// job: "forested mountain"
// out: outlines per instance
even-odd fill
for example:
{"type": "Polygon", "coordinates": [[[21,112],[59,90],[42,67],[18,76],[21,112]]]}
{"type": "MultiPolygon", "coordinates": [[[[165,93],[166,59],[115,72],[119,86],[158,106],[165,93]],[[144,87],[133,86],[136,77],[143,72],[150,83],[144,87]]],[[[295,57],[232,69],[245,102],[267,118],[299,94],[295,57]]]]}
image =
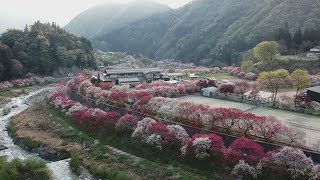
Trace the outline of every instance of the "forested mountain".
{"type": "MultiPolygon", "coordinates": [[[[245,51],[252,48],[258,43],[264,40],[275,40],[282,41],[281,45],[290,48],[296,48],[290,46],[279,35],[284,28],[291,38],[299,31],[301,33],[320,30],[320,0],[216,0],[195,0],[182,8],[172,11],[157,14],[119,29],[95,37],[93,40],[94,47],[106,51],[125,51],[131,54],[137,54],[142,53],[153,58],[174,58],[186,61],[204,64],[209,64],[222,62],[228,64],[239,63],[241,52],[245,51]]],[[[320,38],[313,37],[310,46],[320,43],[320,38]]]]}
{"type": "Polygon", "coordinates": [[[44,24],[37,22],[23,30],[14,30],[16,29],[9,30],[2,34],[0,38],[0,80],[4,80],[16,78],[22,76],[28,72],[45,75],[49,75],[60,67],[69,67],[76,65],[79,67],[95,67],[95,60],[91,43],[86,39],[77,37],[65,31],[65,30],[54,24],[44,24]]]}
{"type": "Polygon", "coordinates": [[[116,30],[132,23],[143,19],[149,17],[154,14],[170,10],[170,8],[164,5],[161,5],[149,0],[140,0],[125,4],[113,4],[109,3],[91,8],[85,11],[74,18],[71,22],[66,25],[65,29],[77,35],[86,37],[92,39],[98,36],[101,36],[114,30],[116,30]]]}

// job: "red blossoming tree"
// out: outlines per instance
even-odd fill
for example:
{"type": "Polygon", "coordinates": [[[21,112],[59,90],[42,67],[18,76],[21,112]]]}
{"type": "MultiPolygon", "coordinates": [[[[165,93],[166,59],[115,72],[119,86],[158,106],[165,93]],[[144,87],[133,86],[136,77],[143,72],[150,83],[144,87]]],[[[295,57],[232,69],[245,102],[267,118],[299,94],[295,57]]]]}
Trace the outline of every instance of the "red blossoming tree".
{"type": "Polygon", "coordinates": [[[221,86],[220,84],[219,91],[219,92],[225,94],[227,97],[227,94],[232,93],[234,93],[235,87],[235,85],[231,84],[222,84],[221,86]]]}
{"type": "Polygon", "coordinates": [[[227,164],[233,167],[237,164],[238,164],[239,160],[244,160],[249,164],[255,164],[259,162],[265,155],[263,147],[257,143],[249,139],[242,137],[235,140],[226,151],[226,158],[227,164]]]}

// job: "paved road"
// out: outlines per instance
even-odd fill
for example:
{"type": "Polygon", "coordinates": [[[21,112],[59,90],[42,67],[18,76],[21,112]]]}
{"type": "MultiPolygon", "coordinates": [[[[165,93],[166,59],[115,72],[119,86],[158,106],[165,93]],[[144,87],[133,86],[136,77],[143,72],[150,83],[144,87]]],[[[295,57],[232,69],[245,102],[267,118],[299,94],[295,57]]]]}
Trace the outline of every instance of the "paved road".
{"type": "Polygon", "coordinates": [[[320,117],[316,116],[299,113],[269,108],[264,107],[260,107],[253,109],[251,109],[255,106],[236,102],[219,99],[205,97],[201,96],[194,95],[190,96],[186,96],[177,98],[180,102],[193,102],[199,104],[205,104],[215,108],[219,107],[230,108],[238,108],[244,111],[246,110],[257,115],[272,116],[277,118],[290,126],[298,128],[305,131],[307,135],[306,136],[306,145],[313,148],[320,150],[320,117]]]}

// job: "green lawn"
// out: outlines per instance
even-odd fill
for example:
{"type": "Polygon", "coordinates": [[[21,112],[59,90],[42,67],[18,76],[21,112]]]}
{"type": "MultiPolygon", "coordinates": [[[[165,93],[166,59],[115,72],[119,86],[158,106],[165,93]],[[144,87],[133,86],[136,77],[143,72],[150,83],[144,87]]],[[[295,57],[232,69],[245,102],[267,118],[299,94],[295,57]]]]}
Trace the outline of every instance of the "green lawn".
{"type": "Polygon", "coordinates": [[[245,79],[241,79],[235,76],[233,76],[228,73],[210,73],[208,74],[203,74],[197,75],[201,78],[207,78],[212,77],[216,79],[220,79],[234,81],[240,81],[245,79]]]}

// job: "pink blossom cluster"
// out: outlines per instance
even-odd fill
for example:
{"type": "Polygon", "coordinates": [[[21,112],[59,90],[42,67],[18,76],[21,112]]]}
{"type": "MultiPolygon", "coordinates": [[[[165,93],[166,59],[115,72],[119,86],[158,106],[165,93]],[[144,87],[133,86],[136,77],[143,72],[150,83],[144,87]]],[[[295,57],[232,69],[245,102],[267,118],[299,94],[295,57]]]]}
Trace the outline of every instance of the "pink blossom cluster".
{"type": "Polygon", "coordinates": [[[192,93],[199,92],[201,89],[202,88],[198,86],[198,82],[200,81],[183,81],[179,83],[181,84],[171,84],[164,81],[156,81],[151,83],[147,83],[141,84],[136,86],[136,88],[141,90],[142,89],[148,91],[155,96],[159,96],[166,97],[174,96],[178,94],[192,93]]]}
{"type": "MultiPolygon", "coordinates": [[[[152,116],[157,116],[197,127],[210,129],[212,130],[230,133],[231,132],[235,132],[241,135],[248,136],[256,136],[264,139],[268,141],[279,141],[296,145],[304,145],[305,133],[288,127],[275,118],[255,115],[250,113],[244,113],[238,109],[218,108],[210,108],[209,106],[193,104],[194,103],[181,103],[171,98],[157,97],[153,97],[153,95],[158,96],[162,95],[165,93],[170,95],[174,92],[168,91],[164,91],[163,94],[159,94],[145,90],[141,90],[129,92],[113,92],[96,87],[89,81],[85,75],[79,75],[69,82],[68,83],[69,89],[75,88],[82,95],[102,103],[110,104],[119,107],[127,107],[129,103],[134,103],[132,109],[144,114],[148,114],[152,116]]],[[[195,82],[181,84],[180,89],[183,84],[185,89],[199,88],[195,82]]]]}
{"type": "Polygon", "coordinates": [[[204,105],[200,105],[188,102],[184,102],[182,103],[170,98],[158,97],[148,97],[142,101],[138,101],[134,104],[133,109],[143,113],[168,119],[197,127],[210,129],[215,131],[228,132],[233,131],[245,136],[257,136],[269,141],[279,141],[296,145],[304,145],[305,133],[296,129],[290,128],[274,117],[258,116],[251,113],[245,113],[238,109],[226,108],[214,108],[204,105]]]}
{"type": "Polygon", "coordinates": [[[0,90],[9,89],[7,88],[15,87],[19,87],[32,86],[36,85],[43,84],[46,82],[49,82],[53,80],[49,78],[42,78],[35,76],[36,77],[32,77],[23,79],[19,79],[13,80],[9,82],[8,81],[1,83],[0,84],[0,90]]]}
{"type": "Polygon", "coordinates": [[[98,108],[89,108],[79,103],[72,100],[67,96],[61,92],[57,91],[48,96],[50,101],[55,107],[60,109],[62,112],[71,117],[71,119],[78,123],[81,126],[91,131],[95,132],[99,132],[103,133],[105,131],[109,129],[113,130],[118,128],[120,130],[129,130],[129,129],[133,130],[138,120],[136,116],[128,115],[121,117],[119,113],[115,112],[106,112],[98,108]]]}
{"type": "Polygon", "coordinates": [[[315,101],[312,101],[310,104],[314,110],[314,111],[319,112],[320,112],[320,103],[315,101]]]}
{"type": "Polygon", "coordinates": [[[202,159],[210,157],[215,157],[220,158],[217,160],[223,160],[223,157],[226,149],[223,141],[221,137],[215,134],[195,134],[195,135],[185,141],[185,145],[181,148],[181,151],[182,155],[187,156],[193,156],[197,158],[202,159]]]}
{"type": "Polygon", "coordinates": [[[240,67],[224,67],[220,70],[223,72],[231,74],[231,75],[239,77],[239,78],[251,80],[253,81],[257,79],[258,75],[254,73],[250,72],[246,72],[242,71],[240,67]]]}
{"type": "Polygon", "coordinates": [[[108,84],[103,88],[109,88],[109,90],[105,90],[100,87],[93,85],[89,79],[89,75],[85,74],[79,74],[68,82],[67,85],[69,91],[75,91],[85,97],[94,100],[98,103],[100,102],[120,107],[126,107],[128,104],[133,103],[145,96],[149,96],[172,97],[181,94],[199,92],[200,88],[198,85],[198,81],[182,82],[181,84],[175,85],[160,81],[161,82],[156,82],[148,84],[140,84],[137,88],[141,90],[132,91],[128,91],[129,86],[114,86],[110,88],[108,84]]]}
{"type": "Polygon", "coordinates": [[[254,73],[250,72],[249,72],[245,74],[245,79],[246,79],[254,81],[258,78],[258,75],[254,73]]]}
{"type": "Polygon", "coordinates": [[[189,137],[184,128],[178,125],[167,125],[160,123],[156,122],[154,119],[148,118],[144,118],[143,120],[138,123],[137,127],[133,133],[132,138],[140,140],[142,142],[155,147],[159,149],[167,148],[180,147],[184,140],[188,138],[189,137]]]}
{"type": "Polygon", "coordinates": [[[312,85],[315,86],[316,86],[320,85],[320,75],[310,75],[312,85]]]}
{"type": "Polygon", "coordinates": [[[213,67],[215,68],[210,68],[210,71],[213,73],[221,73],[222,71],[223,70],[218,67],[213,67]]]}
{"type": "Polygon", "coordinates": [[[236,164],[241,160],[245,160],[248,164],[257,164],[261,159],[265,157],[265,153],[263,147],[249,139],[242,137],[237,139],[229,146],[229,147],[226,151],[225,155],[226,157],[226,162],[232,166],[236,164]]]}
{"type": "Polygon", "coordinates": [[[240,175],[246,177],[257,179],[261,174],[270,172],[271,171],[284,177],[288,177],[290,179],[320,179],[320,165],[313,162],[311,158],[307,157],[301,149],[290,147],[285,146],[277,150],[268,152],[263,159],[260,160],[256,165],[252,164],[246,162],[246,160],[241,159],[237,165],[235,165],[232,171],[232,174],[238,176],[240,175]]]}
{"type": "Polygon", "coordinates": [[[130,86],[131,85],[114,85],[116,86],[112,86],[110,90],[110,91],[117,92],[127,92],[129,90],[130,86]]]}
{"type": "Polygon", "coordinates": [[[228,73],[235,68],[233,67],[229,67],[231,66],[227,67],[222,67],[221,70],[223,73],[228,73]]]}
{"type": "Polygon", "coordinates": [[[273,170],[278,172],[282,174],[286,174],[293,179],[315,179],[320,178],[319,167],[319,165],[315,165],[311,158],[307,157],[301,149],[290,147],[284,147],[280,149],[275,151],[269,152],[267,156],[262,161],[263,166],[265,167],[269,167],[273,170]]]}
{"type": "Polygon", "coordinates": [[[131,133],[136,127],[138,123],[138,118],[136,116],[128,114],[127,114],[123,116],[117,121],[117,122],[115,126],[115,129],[119,132],[127,132],[131,133]]]}
{"type": "Polygon", "coordinates": [[[149,89],[155,87],[164,87],[162,86],[171,87],[176,87],[176,85],[175,84],[171,84],[167,82],[163,81],[155,81],[151,83],[146,83],[140,84],[136,86],[136,89],[149,89]]]}
{"type": "Polygon", "coordinates": [[[101,87],[97,87],[90,82],[89,78],[88,80],[89,76],[85,74],[79,74],[68,82],[67,85],[69,91],[75,91],[85,97],[94,100],[98,103],[100,102],[120,107],[126,107],[126,104],[135,102],[139,100],[141,98],[146,95],[150,95],[150,93],[145,91],[135,91],[127,92],[128,88],[128,86],[114,86],[112,87],[108,90],[101,89],[101,87]]]}
{"type": "Polygon", "coordinates": [[[3,90],[13,87],[13,86],[10,82],[6,81],[7,82],[0,83],[0,90],[3,90]]]}
{"type": "MultiPolygon", "coordinates": [[[[190,158],[194,157],[200,159],[206,159],[210,161],[212,159],[218,160],[233,169],[232,173],[236,175],[249,175],[253,177],[258,177],[260,173],[265,170],[271,169],[276,172],[286,173],[294,179],[305,178],[315,179],[319,176],[320,169],[319,165],[315,165],[311,159],[306,157],[302,150],[289,147],[283,147],[278,150],[265,153],[264,149],[257,143],[249,139],[243,137],[236,139],[227,149],[225,146],[221,137],[214,134],[196,134],[190,138],[186,131],[182,126],[176,125],[167,125],[157,122],[153,119],[149,118],[145,118],[138,122],[138,118],[132,115],[126,115],[122,117],[117,112],[106,112],[96,108],[89,108],[77,102],[73,101],[61,92],[55,92],[49,96],[49,100],[58,108],[81,126],[96,133],[105,133],[106,131],[114,129],[128,132],[132,132],[132,138],[159,149],[167,149],[180,150],[182,154],[185,158],[190,158]]],[[[196,110],[198,114],[205,112],[206,107],[203,106],[196,110]]],[[[234,109],[234,114],[232,118],[236,118],[242,113],[234,109]]],[[[275,128],[267,126],[268,131],[262,131],[267,134],[275,128]]],[[[202,118],[210,118],[203,115],[202,118]]],[[[226,113],[221,108],[223,114],[226,113]]],[[[193,108],[188,111],[193,111],[193,108]]],[[[159,108],[160,105],[156,103],[159,108]]],[[[220,119],[222,116],[218,116],[220,119]]]]}

